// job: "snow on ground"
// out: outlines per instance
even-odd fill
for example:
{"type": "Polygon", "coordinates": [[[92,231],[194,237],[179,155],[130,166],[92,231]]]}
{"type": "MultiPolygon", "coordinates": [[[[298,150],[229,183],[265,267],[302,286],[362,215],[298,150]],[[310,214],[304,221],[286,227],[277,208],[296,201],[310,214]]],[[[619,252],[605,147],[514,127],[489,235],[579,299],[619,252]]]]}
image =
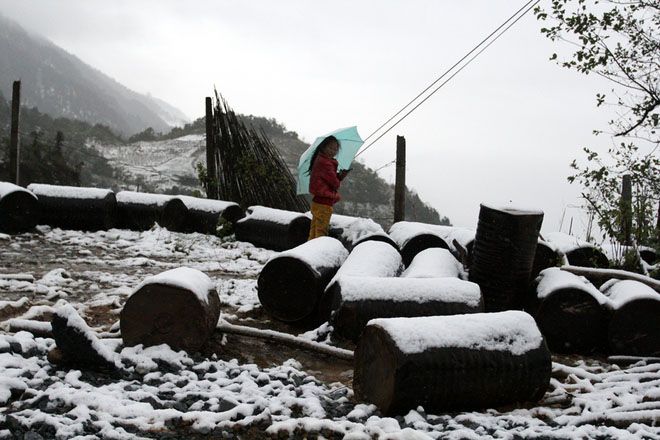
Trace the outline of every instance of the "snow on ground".
{"type": "Polygon", "coordinates": [[[116,336],[118,314],[126,298],[145,278],[183,265],[207,273],[221,296],[224,318],[240,319],[242,314],[260,310],[255,283],[261,268],[275,253],[244,243],[198,234],[177,234],[158,227],[142,232],[119,230],[85,233],[40,227],[37,232],[1,238],[0,246],[0,438],[125,439],[152,438],[294,438],[397,439],[512,439],[525,438],[660,439],[660,364],[650,359],[621,367],[596,358],[554,357],[551,385],[543,399],[535,404],[447,414],[428,414],[421,407],[397,417],[385,417],[372,405],[356,402],[351,388],[339,382],[325,383],[319,380],[296,358],[266,367],[217,356],[190,355],[164,347],[124,347],[116,336]],[[46,358],[54,343],[52,338],[35,336],[32,332],[11,330],[11,324],[48,322],[54,310],[67,304],[72,305],[93,329],[104,335],[103,343],[116,353],[122,368],[116,373],[97,373],[54,367],[46,358]]]}

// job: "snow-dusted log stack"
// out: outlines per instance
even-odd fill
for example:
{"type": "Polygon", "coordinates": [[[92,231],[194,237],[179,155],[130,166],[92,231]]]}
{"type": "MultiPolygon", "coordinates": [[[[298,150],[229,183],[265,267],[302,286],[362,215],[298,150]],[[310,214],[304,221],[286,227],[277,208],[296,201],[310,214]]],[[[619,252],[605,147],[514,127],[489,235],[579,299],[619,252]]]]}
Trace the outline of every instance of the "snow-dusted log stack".
{"type": "Polygon", "coordinates": [[[496,407],[516,402],[535,401],[541,398],[548,387],[551,371],[551,357],[545,342],[532,317],[518,310],[505,312],[433,317],[377,319],[369,323],[356,349],[353,386],[357,399],[375,404],[386,414],[402,414],[421,405],[427,411],[448,411],[496,407]]]}
{"type": "Polygon", "coordinates": [[[441,226],[412,222],[401,221],[393,224],[389,231],[389,235],[400,248],[404,264],[408,266],[416,255],[423,250],[436,247],[448,249],[449,247],[446,241],[438,231],[441,226]]]}
{"type": "Polygon", "coordinates": [[[542,271],[540,276],[536,280],[536,294],[525,309],[534,317],[550,348],[554,352],[562,353],[589,354],[595,352],[603,352],[607,345],[607,337],[608,315],[605,306],[608,302],[607,298],[586,279],[557,268],[550,268],[542,271]]]}
{"type": "Polygon", "coordinates": [[[332,294],[331,307],[333,311],[330,321],[336,333],[344,338],[357,341],[368,322],[375,318],[413,317],[483,312],[483,304],[480,290],[477,284],[455,278],[386,278],[342,276],[337,279],[332,294]]]}
{"type": "Polygon", "coordinates": [[[348,256],[348,252],[340,241],[330,237],[319,237],[287,251],[281,252],[266,263],[261,272],[257,283],[259,299],[265,311],[277,319],[286,322],[299,322],[318,319],[318,309],[321,297],[329,282],[348,256]]]}
{"type": "Polygon", "coordinates": [[[359,244],[366,241],[381,241],[389,244],[398,250],[398,245],[385,232],[380,225],[370,219],[334,214],[331,217],[329,228],[329,235],[340,240],[349,251],[359,244]]]}
{"type": "Polygon", "coordinates": [[[41,215],[39,223],[64,229],[97,231],[110,229],[116,225],[117,217],[117,205],[115,195],[112,191],[107,189],[60,186],[41,184],[30,184],[27,189],[35,194],[39,201],[41,215]]]}
{"type": "Polygon", "coordinates": [[[247,209],[247,215],[235,223],[235,232],[237,240],[251,243],[256,246],[278,251],[288,250],[305,243],[309,234],[311,219],[303,213],[276,209],[260,206],[252,206],[247,209]]]}
{"type": "Polygon", "coordinates": [[[39,205],[37,197],[31,192],[17,185],[7,182],[0,182],[0,232],[15,233],[28,231],[35,227],[39,219],[39,205]]]}
{"type": "Polygon", "coordinates": [[[611,280],[600,287],[609,300],[608,304],[611,312],[608,331],[608,338],[610,353],[620,355],[645,356],[660,356],[660,294],[648,286],[637,281],[627,280],[611,280]]]}
{"type": "Polygon", "coordinates": [[[177,196],[187,207],[188,213],[184,228],[185,232],[195,232],[211,234],[215,234],[219,225],[220,217],[232,224],[244,217],[245,214],[243,210],[237,203],[218,200],[200,198],[188,196],[177,196]]]}
{"type": "Polygon", "coordinates": [[[150,229],[156,223],[168,230],[182,232],[188,215],[188,210],[183,201],[176,197],[169,195],[156,194],[127,191],[120,191],[116,196],[120,227],[128,229],[141,231],[150,229]]]}
{"type": "Polygon", "coordinates": [[[358,244],[352,250],[324,291],[319,308],[321,321],[328,321],[333,310],[333,299],[339,288],[337,281],[340,277],[352,276],[367,277],[395,277],[400,274],[402,267],[402,261],[401,256],[397,249],[384,242],[372,240],[368,240],[358,244]]]}
{"type": "Polygon", "coordinates": [[[469,279],[480,285],[484,298],[486,311],[498,311],[521,308],[530,282],[539,233],[543,218],[543,211],[507,206],[492,206],[481,203],[469,279]]]}
{"type": "Polygon", "coordinates": [[[219,298],[211,279],[196,269],[181,267],[146,278],[134,291],[125,304],[120,316],[121,333],[125,345],[130,346],[140,344],[147,346],[165,344],[176,350],[182,349],[190,353],[198,351],[206,342],[211,335],[218,321],[220,310],[219,298]]]}
{"type": "Polygon", "coordinates": [[[598,268],[605,268],[609,267],[609,260],[606,255],[592,244],[569,235],[559,232],[553,232],[544,235],[545,240],[553,246],[560,252],[564,254],[569,264],[575,266],[598,268]]]}

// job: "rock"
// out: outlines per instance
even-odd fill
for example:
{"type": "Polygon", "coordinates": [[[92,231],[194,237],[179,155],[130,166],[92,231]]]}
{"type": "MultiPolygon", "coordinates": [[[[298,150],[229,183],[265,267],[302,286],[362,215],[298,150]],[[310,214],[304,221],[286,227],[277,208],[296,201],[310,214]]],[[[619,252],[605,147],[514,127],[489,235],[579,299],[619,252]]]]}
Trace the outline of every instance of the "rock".
{"type": "Polygon", "coordinates": [[[52,363],[61,365],[66,364],[81,368],[97,369],[111,371],[116,369],[115,354],[108,349],[88,326],[71,305],[67,305],[58,309],[53,316],[51,323],[56,344],[59,351],[52,350],[47,357],[52,363]]]}

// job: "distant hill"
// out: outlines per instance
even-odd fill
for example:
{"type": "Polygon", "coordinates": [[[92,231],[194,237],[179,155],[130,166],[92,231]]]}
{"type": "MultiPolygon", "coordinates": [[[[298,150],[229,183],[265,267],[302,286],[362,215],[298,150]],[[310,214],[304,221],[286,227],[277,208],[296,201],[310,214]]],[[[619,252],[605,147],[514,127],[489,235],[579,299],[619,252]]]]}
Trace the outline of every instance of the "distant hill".
{"type": "Polygon", "coordinates": [[[158,132],[168,132],[174,125],[183,125],[188,118],[174,107],[154,97],[134,92],[44,38],[29,33],[16,23],[0,15],[0,91],[10,101],[13,81],[21,80],[21,103],[27,107],[35,107],[55,118],[62,117],[88,122],[92,125],[101,124],[108,126],[116,133],[124,137],[128,137],[149,127],[158,132]]]}
{"type": "MultiPolygon", "coordinates": [[[[205,164],[205,120],[201,118],[182,127],[176,127],[168,134],[160,136],[150,130],[134,135],[130,145],[109,145],[100,143],[96,148],[127,176],[138,176],[139,184],[143,191],[152,191],[173,193],[201,189],[194,173],[195,163],[205,164]]],[[[335,213],[372,218],[386,227],[393,222],[393,208],[394,188],[377,175],[374,171],[359,162],[354,162],[352,174],[342,183],[341,192],[342,200],[335,208],[335,213]]],[[[297,174],[298,158],[310,146],[299,138],[296,132],[287,130],[285,126],[274,119],[251,115],[241,115],[243,121],[264,133],[276,146],[294,176],[297,174]]],[[[446,217],[442,216],[432,207],[423,202],[414,191],[407,190],[405,198],[406,220],[449,225],[451,221],[446,217]]]]}

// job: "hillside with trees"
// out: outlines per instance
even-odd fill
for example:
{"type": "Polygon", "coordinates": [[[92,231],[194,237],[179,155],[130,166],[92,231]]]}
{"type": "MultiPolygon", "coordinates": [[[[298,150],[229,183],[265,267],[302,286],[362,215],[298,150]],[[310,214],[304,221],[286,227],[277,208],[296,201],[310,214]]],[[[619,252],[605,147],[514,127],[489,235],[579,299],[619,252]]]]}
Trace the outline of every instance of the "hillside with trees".
{"type": "MultiPolygon", "coordinates": [[[[163,134],[150,127],[132,136],[126,141],[115,134],[109,127],[65,118],[54,118],[34,108],[21,107],[21,184],[26,185],[33,182],[80,186],[91,186],[150,191],[156,188],[155,182],[131,175],[117,168],[96,149],[89,145],[107,144],[118,145],[126,149],[136,148],[139,143],[173,140],[188,135],[203,135],[205,131],[205,119],[201,118],[163,134]]],[[[351,173],[341,187],[342,202],[336,205],[335,213],[371,218],[387,227],[393,221],[393,185],[387,183],[372,170],[359,162],[355,162],[351,173]]],[[[287,130],[285,126],[274,119],[251,115],[242,115],[243,121],[261,131],[275,144],[291,172],[295,177],[299,155],[310,146],[298,138],[298,133],[287,130]]],[[[406,219],[413,221],[441,224],[450,224],[449,219],[440,215],[435,209],[424,203],[414,191],[406,190],[406,219]]],[[[9,164],[9,130],[11,113],[9,104],[0,94],[0,138],[2,145],[0,152],[0,180],[10,180],[9,164]]],[[[174,192],[189,194],[203,191],[196,174],[191,170],[189,178],[177,185],[174,192]]],[[[205,163],[203,152],[198,163],[205,163]]],[[[162,191],[172,193],[171,189],[162,191]]]]}

